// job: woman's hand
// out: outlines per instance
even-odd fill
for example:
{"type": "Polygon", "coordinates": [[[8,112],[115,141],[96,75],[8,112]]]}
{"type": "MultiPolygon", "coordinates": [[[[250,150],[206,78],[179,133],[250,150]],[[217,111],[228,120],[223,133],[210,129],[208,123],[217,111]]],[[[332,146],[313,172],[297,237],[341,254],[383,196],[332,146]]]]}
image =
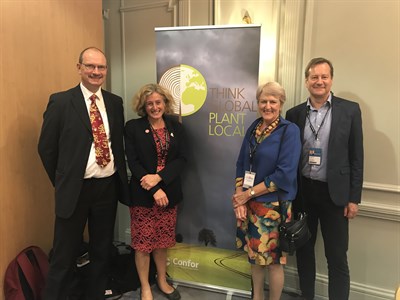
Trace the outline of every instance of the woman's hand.
{"type": "Polygon", "coordinates": [[[166,207],[169,203],[168,197],[167,196],[165,192],[161,189],[159,189],[153,196],[154,200],[156,204],[157,205],[161,207],[166,207]]]}
{"type": "Polygon", "coordinates": [[[237,219],[242,221],[246,220],[247,216],[247,209],[246,205],[242,205],[235,208],[234,209],[235,214],[236,218],[237,219]]]}
{"type": "Polygon", "coordinates": [[[234,209],[235,209],[240,206],[245,204],[250,198],[249,194],[247,190],[245,191],[239,191],[237,190],[235,194],[232,197],[232,201],[234,209]]]}
{"type": "Polygon", "coordinates": [[[155,186],[162,180],[160,176],[157,174],[147,174],[141,178],[140,183],[143,189],[148,190],[149,190],[155,186]]]}

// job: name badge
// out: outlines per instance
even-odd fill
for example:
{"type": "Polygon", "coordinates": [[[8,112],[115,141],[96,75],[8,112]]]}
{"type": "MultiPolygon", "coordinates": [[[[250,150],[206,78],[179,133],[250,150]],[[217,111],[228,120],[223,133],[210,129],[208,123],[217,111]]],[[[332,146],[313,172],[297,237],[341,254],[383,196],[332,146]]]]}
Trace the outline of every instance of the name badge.
{"type": "Polygon", "coordinates": [[[309,165],[318,165],[318,167],[321,163],[322,153],[322,149],[320,148],[310,148],[309,153],[309,157],[308,161],[309,165]]]}
{"type": "Polygon", "coordinates": [[[244,188],[249,188],[254,186],[254,182],[256,173],[248,171],[246,171],[245,174],[243,185],[244,188]]]}

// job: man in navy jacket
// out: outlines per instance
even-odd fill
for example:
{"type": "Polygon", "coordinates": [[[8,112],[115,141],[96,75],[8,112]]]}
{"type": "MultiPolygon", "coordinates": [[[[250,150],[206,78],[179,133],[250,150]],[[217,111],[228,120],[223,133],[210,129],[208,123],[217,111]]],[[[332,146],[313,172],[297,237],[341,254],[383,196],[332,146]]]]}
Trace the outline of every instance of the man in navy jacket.
{"type": "Polygon", "coordinates": [[[302,146],[302,155],[299,167],[299,191],[294,206],[305,210],[308,214],[308,222],[312,237],[306,245],[297,251],[297,266],[303,299],[314,299],[316,266],[314,248],[317,234],[318,222],[320,223],[328,265],[329,287],[329,300],[345,300],[349,298],[350,278],[347,257],[349,238],[348,220],[354,218],[358,211],[358,205],[361,201],[361,195],[363,179],[363,141],[362,124],[360,107],[357,103],[336,97],[331,91],[333,76],[333,67],[330,61],[324,58],[315,58],[310,61],[305,70],[305,84],[310,93],[307,101],[289,110],[286,115],[287,120],[296,123],[301,130],[302,146]]]}

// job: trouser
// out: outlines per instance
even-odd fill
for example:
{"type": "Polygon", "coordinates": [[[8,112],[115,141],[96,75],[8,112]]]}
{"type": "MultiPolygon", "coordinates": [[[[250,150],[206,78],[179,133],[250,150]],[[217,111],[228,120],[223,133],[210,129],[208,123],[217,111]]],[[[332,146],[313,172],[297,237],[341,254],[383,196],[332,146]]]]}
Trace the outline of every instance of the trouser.
{"type": "Polygon", "coordinates": [[[98,179],[85,179],[83,185],[76,208],[72,216],[67,219],[56,217],[55,224],[53,246],[53,254],[51,259],[49,271],[44,292],[43,300],[64,300],[68,298],[72,273],[73,268],[81,246],[84,229],[87,221],[88,223],[89,241],[89,276],[85,293],[85,298],[89,300],[103,300],[107,281],[107,276],[109,257],[112,244],[117,203],[116,182],[115,176],[98,179]]]}
{"type": "Polygon", "coordinates": [[[302,296],[307,299],[314,299],[315,293],[316,262],[315,259],[315,246],[319,222],[324,244],[325,256],[328,264],[329,296],[329,300],[345,300],[349,298],[350,280],[347,258],[348,242],[349,241],[348,220],[344,215],[344,207],[339,207],[334,204],[330,198],[327,183],[303,178],[303,189],[304,207],[308,215],[308,223],[312,236],[305,246],[296,251],[297,265],[302,296]]]}

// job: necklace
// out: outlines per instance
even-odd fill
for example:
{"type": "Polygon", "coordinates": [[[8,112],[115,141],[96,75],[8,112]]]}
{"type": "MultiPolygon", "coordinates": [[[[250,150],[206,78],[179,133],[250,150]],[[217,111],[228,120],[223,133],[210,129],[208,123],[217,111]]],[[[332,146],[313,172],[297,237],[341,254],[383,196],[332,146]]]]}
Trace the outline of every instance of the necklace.
{"type": "Polygon", "coordinates": [[[279,116],[278,118],[265,128],[261,131],[262,123],[263,125],[263,120],[260,120],[260,121],[256,128],[255,133],[255,134],[257,138],[262,136],[266,136],[268,134],[274,129],[275,129],[278,124],[280,119],[279,120],[279,116]]]}

